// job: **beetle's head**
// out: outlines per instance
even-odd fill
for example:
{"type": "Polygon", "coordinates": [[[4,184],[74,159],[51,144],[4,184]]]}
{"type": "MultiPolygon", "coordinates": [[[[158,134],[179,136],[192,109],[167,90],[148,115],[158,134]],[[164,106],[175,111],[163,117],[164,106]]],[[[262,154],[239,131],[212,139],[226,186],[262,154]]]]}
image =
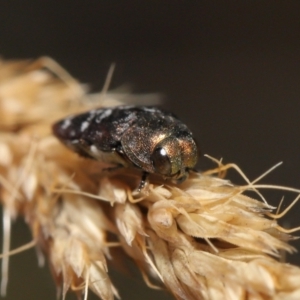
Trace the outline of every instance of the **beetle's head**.
{"type": "Polygon", "coordinates": [[[178,183],[184,181],[188,176],[189,169],[193,169],[197,162],[198,156],[198,150],[195,142],[193,138],[189,135],[172,135],[161,140],[155,147],[151,155],[151,160],[153,164],[156,173],[161,175],[166,178],[171,178],[178,183]]]}

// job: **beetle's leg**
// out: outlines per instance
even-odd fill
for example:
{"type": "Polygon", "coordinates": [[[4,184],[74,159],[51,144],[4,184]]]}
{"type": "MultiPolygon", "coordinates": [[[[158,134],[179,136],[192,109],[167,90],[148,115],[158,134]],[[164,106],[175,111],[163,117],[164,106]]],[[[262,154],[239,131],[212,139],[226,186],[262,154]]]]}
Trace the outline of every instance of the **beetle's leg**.
{"type": "Polygon", "coordinates": [[[122,168],[123,168],[125,167],[121,164],[116,164],[116,165],[112,167],[108,167],[101,170],[104,172],[113,172],[122,168]]]}
{"type": "Polygon", "coordinates": [[[82,139],[78,139],[80,140],[65,140],[67,141],[62,140],[62,141],[67,147],[81,156],[86,158],[95,159],[94,157],[90,155],[87,151],[88,147],[91,147],[82,139]]]}
{"type": "Polygon", "coordinates": [[[186,174],[180,178],[175,180],[175,183],[178,184],[182,183],[183,182],[188,178],[188,174],[186,174]]]}
{"type": "Polygon", "coordinates": [[[138,192],[141,192],[144,188],[146,185],[148,181],[148,175],[150,175],[146,172],[143,172],[141,180],[138,188],[138,192]]]}

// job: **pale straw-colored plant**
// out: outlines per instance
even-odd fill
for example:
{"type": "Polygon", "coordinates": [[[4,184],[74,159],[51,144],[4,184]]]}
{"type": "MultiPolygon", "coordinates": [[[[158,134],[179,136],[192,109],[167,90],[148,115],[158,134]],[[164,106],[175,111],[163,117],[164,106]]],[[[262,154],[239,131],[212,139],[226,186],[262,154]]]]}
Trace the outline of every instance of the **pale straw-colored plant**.
{"type": "MultiPolygon", "coordinates": [[[[104,165],[100,162],[84,159],[64,147],[51,133],[51,124],[62,117],[97,107],[118,105],[135,98],[131,95],[106,92],[107,86],[101,94],[92,95],[63,69],[48,57],[34,61],[0,61],[0,198],[3,206],[4,238],[2,261],[2,278],[1,293],[5,294],[8,277],[8,266],[9,256],[30,247],[36,247],[39,253],[47,256],[59,293],[63,298],[70,289],[87,299],[89,288],[102,299],[108,300],[120,296],[108,275],[107,259],[114,259],[110,252],[111,247],[120,247],[136,263],[149,287],[164,286],[178,299],[300,299],[300,268],[278,261],[281,251],[293,252],[294,248],[286,243],[292,238],[288,231],[279,226],[276,219],[282,215],[272,213],[273,209],[260,194],[260,188],[273,188],[266,185],[258,185],[258,180],[250,182],[235,164],[224,165],[218,161],[215,169],[202,173],[192,173],[187,181],[177,186],[153,177],[147,187],[139,195],[135,190],[142,174],[125,169],[117,173],[103,172],[104,165]],[[20,249],[10,250],[11,220],[22,215],[31,229],[33,240],[20,249]],[[245,179],[245,186],[237,186],[222,177],[230,167],[236,169],[245,179]],[[259,200],[245,196],[245,191],[255,191],[259,200]]],[[[296,190],[274,186],[279,188],[300,193],[296,190]]]]}

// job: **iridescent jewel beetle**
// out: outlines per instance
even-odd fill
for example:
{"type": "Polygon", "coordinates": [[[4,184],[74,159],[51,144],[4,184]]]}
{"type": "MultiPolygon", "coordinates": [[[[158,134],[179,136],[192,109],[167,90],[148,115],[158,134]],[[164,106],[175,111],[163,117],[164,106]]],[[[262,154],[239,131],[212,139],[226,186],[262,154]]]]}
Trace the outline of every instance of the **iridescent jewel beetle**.
{"type": "Polygon", "coordinates": [[[130,106],[116,106],[118,107],[96,109],[77,115],[68,117],[59,121],[53,125],[53,132],[57,138],[69,148],[83,156],[115,165],[117,167],[136,167],[143,171],[142,180],[138,189],[141,190],[145,184],[148,173],[160,174],[164,179],[171,179],[177,183],[181,182],[187,178],[190,170],[193,169],[197,161],[198,153],[197,147],[191,132],[185,124],[172,114],[156,107],[130,106]]]}

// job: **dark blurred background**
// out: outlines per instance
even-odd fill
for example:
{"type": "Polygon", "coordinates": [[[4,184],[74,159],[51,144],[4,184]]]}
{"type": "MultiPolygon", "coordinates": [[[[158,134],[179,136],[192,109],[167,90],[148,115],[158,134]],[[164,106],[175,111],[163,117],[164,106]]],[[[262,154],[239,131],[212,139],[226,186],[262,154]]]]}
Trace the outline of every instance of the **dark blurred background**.
{"type": "MultiPolygon", "coordinates": [[[[218,158],[224,157],[224,162],[236,162],[252,180],[279,161],[284,161],[283,165],[261,182],[291,186],[300,188],[300,136],[299,132],[300,118],[300,1],[148,1],[27,1],[15,0],[0,2],[0,53],[5,58],[36,58],[43,55],[51,56],[82,82],[91,84],[93,91],[101,88],[111,63],[116,62],[117,66],[111,86],[115,88],[125,83],[131,84],[135,93],[159,92],[165,95],[164,107],[179,115],[193,130],[203,152],[218,158]]],[[[55,299],[55,290],[48,268],[38,269],[35,252],[32,250],[11,258],[9,287],[7,299],[55,299]]],[[[167,294],[147,289],[142,280],[136,276],[132,278],[115,273],[115,283],[124,299],[169,299],[167,294]]],[[[30,241],[30,235],[24,223],[20,220],[13,226],[13,248],[30,241]]],[[[300,226],[299,202],[281,223],[288,227],[300,226]]],[[[279,191],[265,193],[272,204],[276,205],[285,194],[284,208],[288,205],[295,195],[279,191]]],[[[213,165],[203,157],[198,167],[203,170],[213,165]]],[[[300,265],[299,254],[287,257],[288,261],[300,265]]],[[[229,177],[236,183],[244,182],[233,172],[229,172],[229,177]]],[[[294,243],[299,250],[300,243],[294,243]]],[[[71,295],[67,299],[76,299],[71,295]]]]}

